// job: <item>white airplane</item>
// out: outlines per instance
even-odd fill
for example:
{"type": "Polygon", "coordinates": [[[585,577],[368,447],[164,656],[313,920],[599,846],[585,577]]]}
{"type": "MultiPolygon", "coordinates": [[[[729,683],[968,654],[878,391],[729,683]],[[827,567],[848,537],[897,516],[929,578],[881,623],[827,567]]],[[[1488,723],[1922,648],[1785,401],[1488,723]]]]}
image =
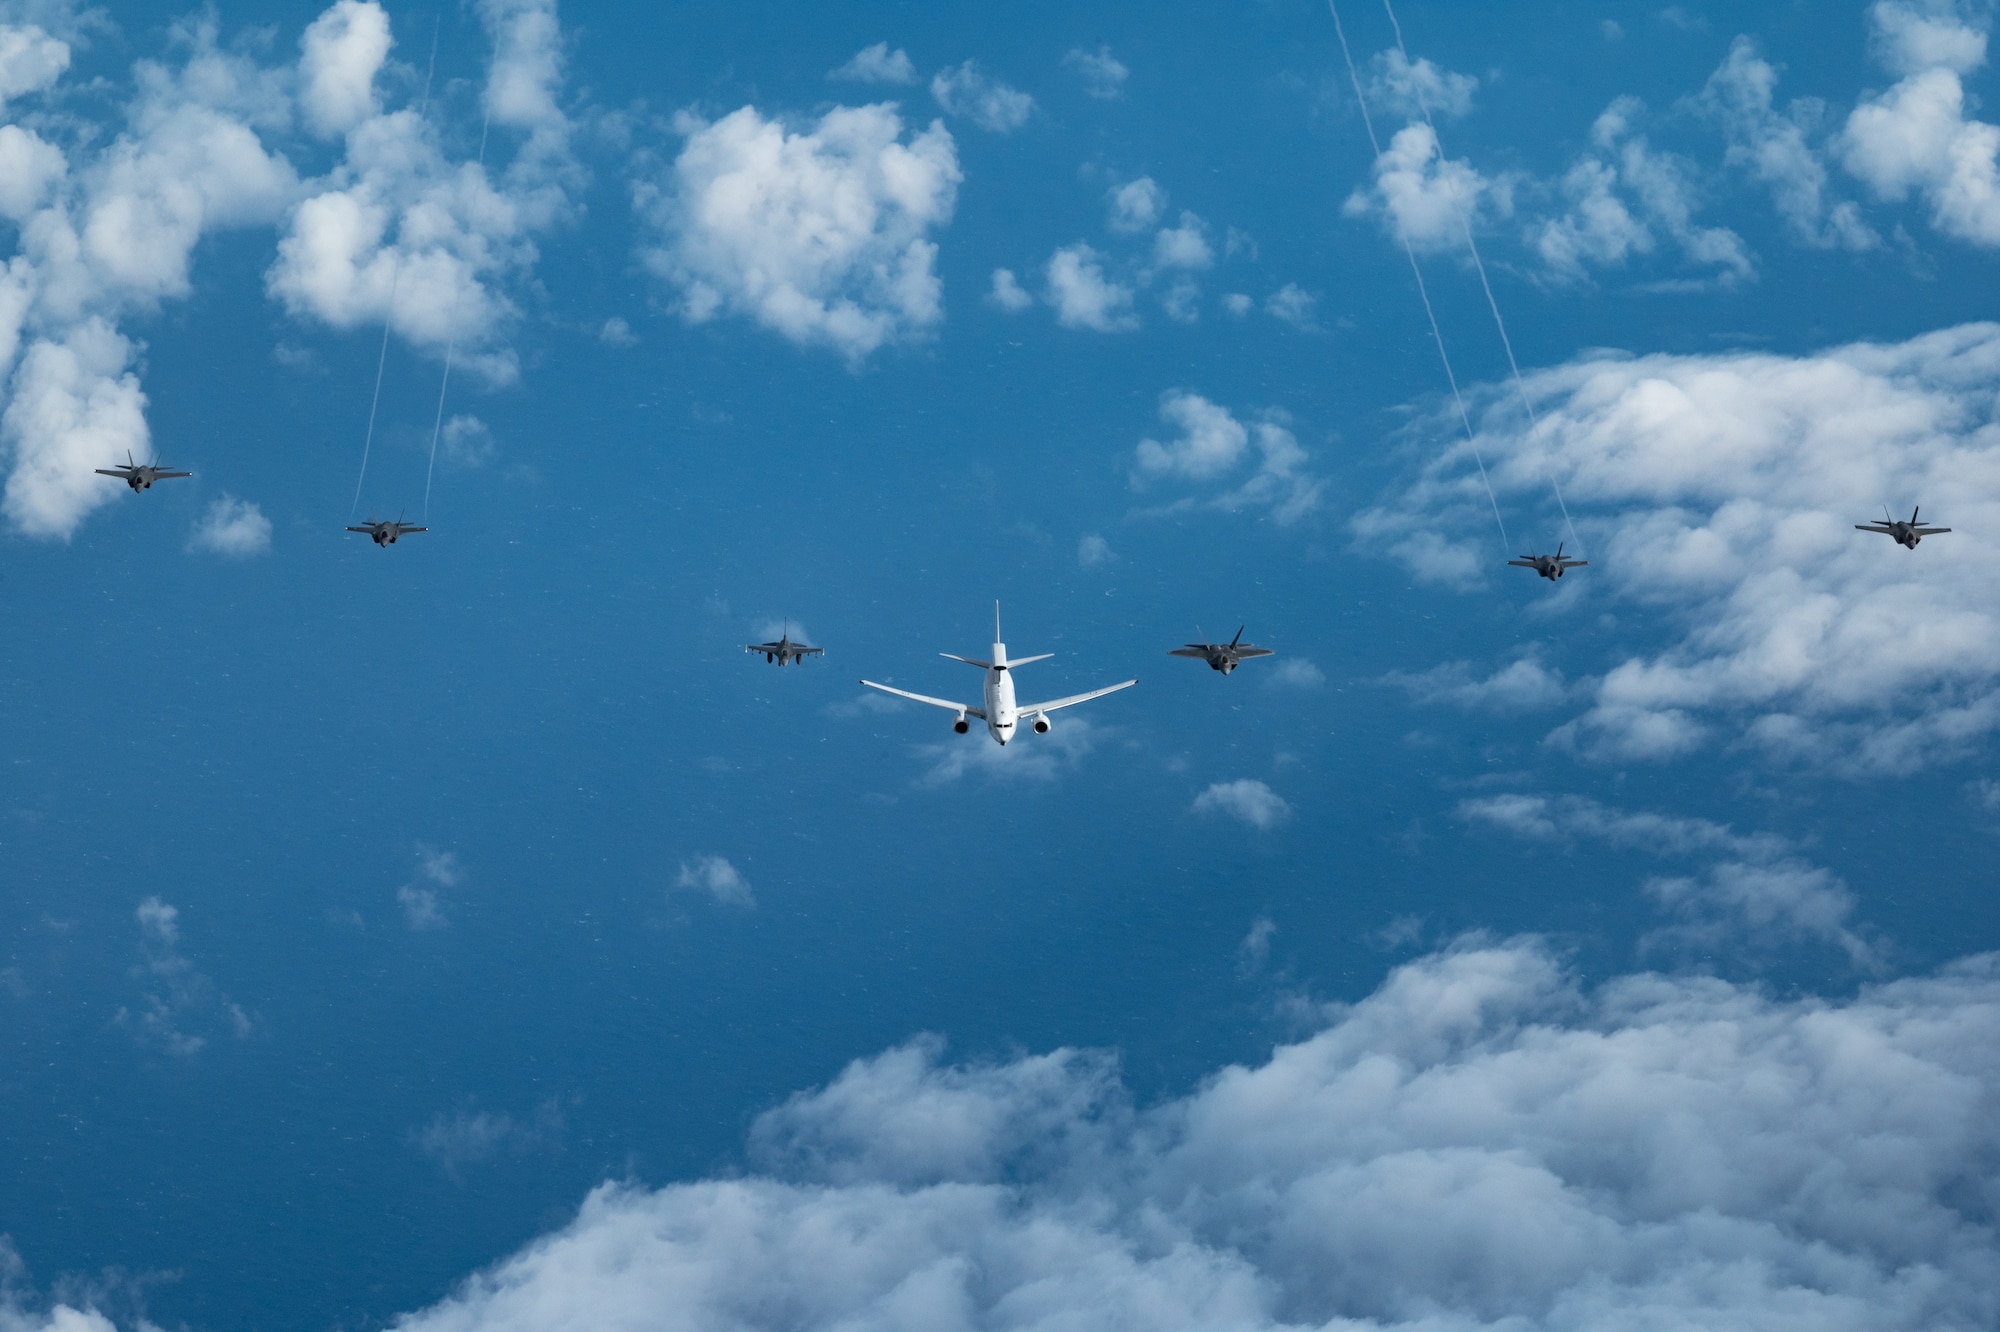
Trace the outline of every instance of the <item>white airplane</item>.
{"type": "Polygon", "coordinates": [[[1137,684],[1135,679],[1080,694],[1034,704],[1017,704],[1012,671],[1020,666],[1050,658],[1054,653],[1010,660],[1000,639],[999,606],[995,606],[995,638],[990,661],[939,653],[944,657],[981,667],[985,672],[983,708],[897,689],[863,679],[861,684],[886,693],[956,713],[953,730],[961,735],[970,731],[969,717],[984,720],[991,735],[1003,747],[1012,739],[1019,722],[1025,718],[1035,733],[1044,735],[1052,728],[1048,714],[1137,684]]]}

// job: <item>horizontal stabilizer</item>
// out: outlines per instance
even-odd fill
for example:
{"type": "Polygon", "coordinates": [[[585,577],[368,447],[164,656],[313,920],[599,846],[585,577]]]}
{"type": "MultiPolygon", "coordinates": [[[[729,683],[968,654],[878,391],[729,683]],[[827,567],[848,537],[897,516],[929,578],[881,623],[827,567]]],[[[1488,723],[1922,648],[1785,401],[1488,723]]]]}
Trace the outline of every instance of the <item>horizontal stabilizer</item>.
{"type": "Polygon", "coordinates": [[[953,660],[974,665],[983,669],[991,669],[993,664],[985,660],[969,658],[948,653],[940,652],[940,656],[953,660]]]}
{"type": "Polygon", "coordinates": [[[1010,659],[1003,664],[1009,669],[1051,658],[1055,654],[1049,653],[1014,659],[1010,659]]]}

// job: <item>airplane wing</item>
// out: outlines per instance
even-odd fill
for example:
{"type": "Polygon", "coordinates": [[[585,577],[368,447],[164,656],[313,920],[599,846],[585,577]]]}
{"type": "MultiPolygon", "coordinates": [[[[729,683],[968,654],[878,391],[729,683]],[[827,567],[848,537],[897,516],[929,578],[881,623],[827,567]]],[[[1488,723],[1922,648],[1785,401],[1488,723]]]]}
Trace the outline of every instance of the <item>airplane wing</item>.
{"type": "Polygon", "coordinates": [[[1855,525],[1855,530],[1860,530],[1893,535],[1893,530],[1885,524],[1872,523],[1855,525]]]}
{"type": "Polygon", "coordinates": [[[354,526],[350,525],[344,529],[350,532],[368,533],[371,534],[377,529],[371,526],[354,526]]]}
{"type": "Polygon", "coordinates": [[[1561,561],[1563,568],[1576,568],[1588,566],[1589,561],[1585,560],[1571,560],[1566,558],[1561,561]]]}
{"type": "Polygon", "coordinates": [[[94,469],[96,474],[117,477],[121,479],[126,479],[131,473],[123,469],[94,469]]]}
{"type": "Polygon", "coordinates": [[[801,655],[822,654],[825,650],[820,647],[795,647],[794,650],[795,655],[801,655]]]}
{"type": "Polygon", "coordinates": [[[1047,713],[1097,698],[1135,685],[1138,681],[1134,679],[1084,693],[1047,702],[1019,705],[1018,712],[1024,716],[1039,713],[1047,713]]]}
{"type": "Polygon", "coordinates": [[[1206,648],[1192,645],[1183,648],[1170,650],[1169,655],[1201,659],[1205,659],[1208,653],[1206,648]]]}
{"type": "Polygon", "coordinates": [[[1510,567],[1523,567],[1534,568],[1538,567],[1535,561],[1528,559],[1515,559],[1507,562],[1510,567]]]}
{"type": "Polygon", "coordinates": [[[746,652],[772,654],[778,651],[779,645],[774,643],[762,644],[743,645],[746,652]]]}
{"type": "Polygon", "coordinates": [[[1940,527],[1919,526],[1913,529],[1914,533],[1919,536],[1926,536],[1951,532],[1950,528],[1940,527]]]}
{"type": "Polygon", "coordinates": [[[156,479],[165,479],[189,477],[194,475],[191,471],[161,470],[155,473],[156,479]]]}
{"type": "Polygon", "coordinates": [[[1235,655],[1242,659],[1246,659],[1274,654],[1274,650],[1260,648],[1243,644],[1234,649],[1235,655]]]}
{"type": "Polygon", "coordinates": [[[859,681],[863,685],[892,695],[984,720],[986,715],[983,709],[964,704],[902,690],[865,680],[859,681]]]}
{"type": "Polygon", "coordinates": [[[398,529],[401,534],[407,534],[427,531],[428,527],[423,526],[399,525],[398,529]]]}

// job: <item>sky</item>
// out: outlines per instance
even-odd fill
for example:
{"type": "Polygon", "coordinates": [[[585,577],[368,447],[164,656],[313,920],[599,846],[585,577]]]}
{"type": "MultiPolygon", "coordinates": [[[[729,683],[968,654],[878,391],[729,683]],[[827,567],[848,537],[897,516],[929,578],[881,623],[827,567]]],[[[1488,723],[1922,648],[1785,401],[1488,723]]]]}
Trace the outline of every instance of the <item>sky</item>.
{"type": "Polygon", "coordinates": [[[0,927],[0,1332],[399,1328],[1287,1329],[1986,1328],[2000,1320],[2000,906],[2000,601],[2000,156],[1988,4],[1364,5],[983,6],[176,4],[0,0],[0,927]],[[1031,698],[1139,681],[1003,748],[857,680],[973,701],[995,604],[1031,698]],[[1224,678],[1167,650],[1238,628],[1274,653],[1224,678]],[[1853,525],[1916,508],[1950,532],[1909,551],[1853,525]],[[95,471],[130,455],[195,473],[137,494],[95,471]],[[826,653],[782,671],[742,648],[786,629],[826,653]],[[1554,584],[1505,562],[1558,545],[1590,562],[1554,584]],[[394,516],[428,528],[384,550],[346,526],[394,516]]]}

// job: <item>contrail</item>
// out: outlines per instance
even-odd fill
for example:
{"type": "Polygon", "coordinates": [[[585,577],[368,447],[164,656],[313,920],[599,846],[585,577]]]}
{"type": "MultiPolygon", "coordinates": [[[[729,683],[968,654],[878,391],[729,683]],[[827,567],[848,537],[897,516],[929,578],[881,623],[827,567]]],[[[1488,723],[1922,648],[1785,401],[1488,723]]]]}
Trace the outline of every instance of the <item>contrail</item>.
{"type": "MultiPolygon", "coordinates": [[[[457,332],[457,312],[463,292],[461,287],[454,290],[453,304],[448,322],[450,329],[438,402],[434,419],[434,427],[427,470],[423,507],[423,520],[428,523],[428,502],[432,487],[436,454],[457,332]]],[[[483,122],[478,161],[482,169],[490,125],[490,105],[483,122]]]]}
{"type": "MultiPolygon", "coordinates": [[[[1414,250],[1403,229],[1399,225],[1396,230],[1410,264],[1460,419],[1488,496],[1504,550],[1512,549],[1489,477],[1478,448],[1475,435],[1456,380],[1414,250]]],[[[1329,8],[1375,159],[1379,162],[1381,150],[1367,107],[1365,98],[1337,10],[1336,0],[1328,0],[1329,8]]]]}
{"type": "MultiPolygon", "coordinates": [[[[1491,312],[1509,364],[1511,376],[1522,405],[1531,425],[1531,438],[1539,432],[1539,420],[1526,390],[1503,318],[1492,289],[1466,213],[1455,192],[1451,195],[1453,207],[1491,312]]],[[[1555,468],[1549,467],[1548,476],[1572,544],[1581,550],[1581,543],[1569,515],[1555,468]]],[[[1419,81],[1413,81],[1412,86],[1426,124],[1431,130],[1441,164],[1446,160],[1443,148],[1419,81]]],[[[1409,58],[1392,0],[1382,0],[1395,36],[1397,48],[1408,66],[1409,58]]]]}

